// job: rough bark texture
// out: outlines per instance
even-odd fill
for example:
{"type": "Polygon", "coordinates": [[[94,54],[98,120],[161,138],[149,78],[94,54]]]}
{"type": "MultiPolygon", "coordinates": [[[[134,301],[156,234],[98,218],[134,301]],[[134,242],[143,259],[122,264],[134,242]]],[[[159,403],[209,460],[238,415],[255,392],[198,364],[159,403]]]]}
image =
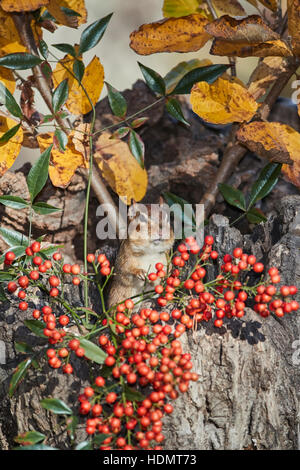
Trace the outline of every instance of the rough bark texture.
{"type": "MultiPolygon", "coordinates": [[[[300,449],[300,366],[295,347],[299,347],[300,325],[299,315],[288,315],[281,319],[270,317],[262,320],[254,311],[248,309],[244,320],[234,319],[228,320],[219,332],[213,327],[202,327],[195,333],[188,333],[184,338],[184,349],[192,354],[193,367],[200,376],[200,381],[192,384],[188,392],[177,400],[174,414],[168,418],[166,448],[171,449],[300,449]]],[[[228,219],[220,215],[213,215],[210,222],[209,232],[215,236],[219,250],[224,253],[236,246],[243,246],[246,252],[252,252],[260,259],[264,259],[267,264],[280,268],[283,284],[293,283],[299,286],[300,270],[300,197],[285,197],[278,205],[277,210],[270,218],[268,223],[259,225],[250,236],[243,237],[238,230],[229,227],[228,219]]]]}

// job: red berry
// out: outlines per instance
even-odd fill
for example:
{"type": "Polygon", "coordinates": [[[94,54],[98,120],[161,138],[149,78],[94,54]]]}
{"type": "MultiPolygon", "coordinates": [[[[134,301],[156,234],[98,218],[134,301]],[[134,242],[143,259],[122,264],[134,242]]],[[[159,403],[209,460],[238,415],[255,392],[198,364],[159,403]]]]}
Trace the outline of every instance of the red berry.
{"type": "Polygon", "coordinates": [[[212,236],[208,235],[209,236],[206,236],[204,241],[205,245],[212,245],[214,242],[214,238],[212,236]]]}
{"type": "Polygon", "coordinates": [[[93,254],[88,254],[87,256],[87,260],[89,263],[93,263],[95,260],[95,255],[93,254]]]}
{"type": "Polygon", "coordinates": [[[19,305],[19,309],[23,311],[27,310],[28,307],[28,303],[24,301],[22,302],[20,302],[19,305]]]}
{"type": "Polygon", "coordinates": [[[39,256],[35,256],[33,259],[33,263],[38,266],[42,264],[43,261],[41,257],[39,256]]]}
{"type": "Polygon", "coordinates": [[[10,281],[7,286],[8,291],[12,293],[16,291],[18,287],[16,283],[12,281],[10,281]]]}
{"type": "Polygon", "coordinates": [[[27,247],[25,250],[26,255],[29,256],[33,256],[33,252],[31,248],[32,247],[27,247]]]}
{"type": "MultiPolygon", "coordinates": [[[[264,265],[261,263],[255,263],[253,267],[254,272],[259,273],[263,272],[264,268],[264,265]]],[[[248,258],[248,262],[249,264],[253,264],[254,263],[249,263],[249,256],[248,258]]]]}
{"type": "Polygon", "coordinates": [[[29,280],[27,276],[21,276],[18,280],[19,285],[23,288],[27,288],[29,284],[29,280]]]}
{"type": "Polygon", "coordinates": [[[64,273],[71,273],[71,265],[69,264],[65,264],[64,263],[63,268],[64,273]]]}
{"type": "Polygon", "coordinates": [[[10,251],[8,251],[5,255],[5,260],[6,260],[11,263],[13,260],[14,262],[14,260],[16,256],[14,252],[10,251]]]}
{"type": "Polygon", "coordinates": [[[58,277],[53,275],[53,277],[52,275],[49,279],[49,284],[53,287],[57,287],[60,283],[60,281],[58,277]]]}
{"type": "Polygon", "coordinates": [[[35,253],[39,252],[41,248],[40,243],[36,241],[32,243],[30,249],[31,247],[32,252],[35,253]]]}
{"type": "Polygon", "coordinates": [[[57,261],[61,260],[62,256],[59,252],[57,252],[53,254],[53,258],[56,262],[57,261]]]}

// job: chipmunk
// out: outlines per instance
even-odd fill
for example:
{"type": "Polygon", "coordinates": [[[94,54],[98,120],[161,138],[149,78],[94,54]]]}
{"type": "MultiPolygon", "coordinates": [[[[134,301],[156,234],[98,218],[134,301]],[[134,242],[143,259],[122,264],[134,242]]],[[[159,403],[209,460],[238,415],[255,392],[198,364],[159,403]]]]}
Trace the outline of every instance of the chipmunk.
{"type": "MultiPolygon", "coordinates": [[[[122,241],[117,257],[113,278],[108,295],[108,308],[130,298],[137,296],[143,292],[153,289],[153,283],[150,285],[147,281],[147,275],[155,270],[155,264],[160,262],[166,266],[167,256],[174,242],[174,234],[171,227],[167,211],[164,208],[163,200],[160,199],[160,205],[144,205],[133,203],[128,210],[128,238],[122,241]]],[[[139,299],[137,297],[132,300],[135,302],[139,299]]]]}

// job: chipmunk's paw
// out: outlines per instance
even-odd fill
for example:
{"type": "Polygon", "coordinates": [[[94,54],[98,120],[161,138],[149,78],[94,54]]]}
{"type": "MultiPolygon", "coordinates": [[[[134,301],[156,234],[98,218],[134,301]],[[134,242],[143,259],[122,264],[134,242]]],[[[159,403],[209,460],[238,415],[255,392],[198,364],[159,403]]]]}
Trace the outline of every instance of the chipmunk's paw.
{"type": "Polygon", "coordinates": [[[137,270],[137,274],[136,275],[138,278],[139,279],[143,281],[145,281],[147,279],[147,275],[146,271],[145,271],[141,269],[142,270],[137,270]]]}

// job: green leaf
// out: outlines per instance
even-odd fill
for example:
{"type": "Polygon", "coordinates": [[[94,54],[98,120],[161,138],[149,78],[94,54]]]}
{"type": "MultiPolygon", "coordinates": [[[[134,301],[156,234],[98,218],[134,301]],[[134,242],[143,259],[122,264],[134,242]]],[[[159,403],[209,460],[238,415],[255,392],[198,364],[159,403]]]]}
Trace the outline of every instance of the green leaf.
{"type": "Polygon", "coordinates": [[[50,65],[47,61],[44,61],[40,66],[41,71],[43,76],[45,77],[48,82],[50,82],[52,77],[52,69],[50,65]]]}
{"type": "Polygon", "coordinates": [[[61,43],[57,44],[52,44],[53,47],[61,51],[74,57],[76,57],[76,53],[75,49],[72,45],[65,43],[61,43]]]}
{"type": "Polygon", "coordinates": [[[37,444],[33,445],[27,445],[18,447],[13,449],[14,450],[22,450],[20,451],[29,450],[39,450],[37,451],[44,450],[46,451],[51,450],[59,450],[59,449],[43,444],[37,444]]]}
{"type": "Polygon", "coordinates": [[[52,206],[44,202],[38,202],[34,204],[33,204],[32,208],[34,211],[35,212],[41,215],[46,215],[57,212],[62,211],[62,209],[52,206]]]}
{"type": "Polygon", "coordinates": [[[108,96],[109,103],[113,114],[119,117],[124,117],[126,114],[127,108],[127,104],[126,100],[121,93],[114,88],[109,83],[105,82],[107,88],[108,96]]]}
{"type": "Polygon", "coordinates": [[[101,349],[92,342],[88,340],[83,338],[79,338],[80,343],[81,347],[83,347],[85,351],[85,356],[98,364],[103,364],[105,359],[108,355],[101,349]]]}
{"type": "Polygon", "coordinates": [[[241,191],[226,184],[220,183],[218,186],[221,193],[225,200],[231,205],[240,209],[244,211],[246,211],[246,203],[245,198],[242,192],[241,191]]]}
{"type": "Polygon", "coordinates": [[[27,431],[27,432],[20,434],[16,437],[15,436],[14,441],[22,445],[33,445],[43,441],[47,438],[46,437],[45,435],[36,431],[27,431]]]}
{"type": "Polygon", "coordinates": [[[80,443],[75,447],[75,450],[92,450],[92,445],[90,441],[84,441],[80,443]]]}
{"type": "Polygon", "coordinates": [[[13,53],[8,55],[0,57],[0,66],[4,66],[4,67],[16,70],[24,70],[32,68],[42,63],[42,59],[35,55],[28,53],[13,53]]]}
{"type": "Polygon", "coordinates": [[[18,131],[21,125],[21,123],[18,124],[11,128],[1,136],[0,140],[0,144],[8,142],[18,131]]]}
{"type": "Polygon", "coordinates": [[[0,285],[0,300],[1,302],[5,302],[9,300],[6,295],[4,289],[2,285],[0,285]]]}
{"type": "Polygon", "coordinates": [[[42,55],[45,59],[47,59],[49,52],[48,46],[46,42],[42,39],[40,39],[39,42],[39,50],[42,55]]]}
{"type": "Polygon", "coordinates": [[[9,389],[9,397],[13,397],[12,396],[16,388],[22,379],[23,379],[32,363],[32,358],[27,358],[18,365],[14,373],[10,382],[9,389]]]}
{"type": "Polygon", "coordinates": [[[64,245],[54,245],[49,247],[41,249],[39,253],[44,259],[46,259],[54,253],[59,249],[64,247],[64,245]]]}
{"type": "Polygon", "coordinates": [[[118,138],[121,139],[123,138],[129,133],[130,129],[129,127],[121,127],[115,131],[110,137],[110,139],[118,138]]]}
{"type": "Polygon", "coordinates": [[[102,434],[98,434],[94,435],[93,440],[94,445],[96,445],[98,447],[102,444],[105,439],[111,435],[112,434],[108,434],[100,433],[102,434]]]}
{"type": "Polygon", "coordinates": [[[211,66],[201,67],[194,69],[187,73],[178,83],[171,93],[171,95],[178,94],[187,94],[191,92],[192,86],[196,83],[201,81],[205,81],[208,83],[212,83],[220,76],[226,71],[229,65],[220,65],[216,64],[211,66]]]}
{"type": "Polygon", "coordinates": [[[250,209],[246,214],[248,219],[250,223],[257,224],[262,222],[266,222],[267,220],[266,216],[263,213],[263,212],[258,209],[254,208],[250,209]]]}
{"type": "Polygon", "coordinates": [[[20,233],[19,232],[4,228],[5,227],[0,227],[0,234],[4,241],[11,247],[15,246],[19,246],[21,245],[27,247],[29,243],[29,241],[27,237],[20,233]]]}
{"type": "Polygon", "coordinates": [[[82,15],[74,10],[73,9],[61,6],[62,7],[60,7],[63,12],[68,16],[72,16],[81,17],[82,15]]]}
{"type": "Polygon", "coordinates": [[[52,98],[52,104],[54,113],[56,113],[59,111],[66,101],[68,97],[69,91],[68,83],[68,79],[66,78],[60,83],[54,91],[52,98]]]}
{"type": "Polygon", "coordinates": [[[53,145],[51,145],[41,154],[39,158],[36,162],[32,167],[27,177],[27,183],[31,199],[32,203],[35,198],[43,188],[48,178],[48,171],[51,152],[53,145]]]}
{"type": "Polygon", "coordinates": [[[189,72],[194,69],[201,67],[201,60],[199,59],[192,59],[190,60],[181,62],[174,67],[168,72],[164,78],[164,80],[168,95],[173,90],[179,81],[180,80],[189,72]]]}
{"type": "Polygon", "coordinates": [[[253,185],[251,190],[249,204],[248,209],[252,207],[257,201],[262,199],[268,195],[272,190],[276,184],[278,180],[279,176],[281,172],[282,164],[280,163],[269,163],[264,167],[259,176],[257,181],[253,185]]]}
{"type": "Polygon", "coordinates": [[[188,126],[190,126],[189,122],[185,120],[179,101],[174,98],[170,98],[172,99],[168,99],[166,103],[166,108],[170,115],[172,116],[179,121],[188,126]]]}
{"type": "Polygon", "coordinates": [[[0,271],[0,282],[9,281],[14,279],[15,277],[15,276],[11,274],[6,271],[0,271]]]}
{"type": "Polygon", "coordinates": [[[32,354],[33,352],[33,351],[32,347],[25,342],[17,342],[16,340],[15,345],[15,350],[21,353],[32,354]]]}
{"type": "Polygon", "coordinates": [[[29,206],[29,204],[23,199],[17,196],[3,195],[4,196],[0,196],[0,203],[8,207],[15,209],[22,209],[29,206]]]}
{"type": "Polygon", "coordinates": [[[82,79],[84,75],[85,69],[84,63],[80,60],[75,60],[73,64],[73,72],[78,82],[81,83],[82,79]]]}
{"type": "Polygon", "coordinates": [[[71,440],[73,441],[75,438],[76,434],[76,430],[78,423],[78,417],[73,415],[69,418],[68,417],[66,421],[67,429],[67,433],[71,440]]]}
{"type": "Polygon", "coordinates": [[[43,332],[45,325],[44,323],[38,320],[32,319],[25,319],[24,322],[25,326],[31,330],[34,334],[45,339],[47,339],[46,338],[43,332]]]}
{"type": "Polygon", "coordinates": [[[85,52],[97,45],[100,40],[105,32],[109,22],[112,16],[112,13],[101,19],[94,22],[83,31],[81,35],[79,47],[78,56],[85,52]]]}
{"type": "Polygon", "coordinates": [[[72,411],[62,400],[58,399],[51,398],[47,398],[42,400],[41,400],[40,404],[41,404],[43,408],[48,410],[56,414],[68,415],[72,415],[72,411]]]}
{"type": "Polygon", "coordinates": [[[130,387],[126,384],[125,384],[123,389],[127,400],[132,401],[137,401],[139,402],[144,400],[145,398],[145,397],[142,393],[135,389],[130,387]]]}
{"type": "Polygon", "coordinates": [[[57,140],[59,145],[59,148],[61,151],[65,151],[66,146],[68,142],[68,137],[64,131],[59,128],[58,127],[55,131],[54,136],[57,140]]]}
{"type": "Polygon", "coordinates": [[[129,147],[131,151],[132,154],[138,162],[142,169],[143,167],[144,169],[144,161],[145,147],[144,143],[140,137],[136,132],[131,130],[130,132],[129,143],[129,147]]]}
{"type": "MultiPolygon", "coordinates": [[[[22,112],[18,104],[15,99],[11,93],[1,81],[0,82],[0,104],[5,105],[8,111],[14,116],[20,118],[24,117],[23,116],[22,112]]],[[[0,60],[1,62],[1,57],[0,60]]]]}
{"type": "Polygon", "coordinates": [[[163,78],[156,72],[150,68],[138,62],[138,64],[141,70],[145,80],[147,84],[152,91],[161,95],[165,95],[166,91],[165,83],[163,78]]]}
{"type": "Polygon", "coordinates": [[[149,118],[150,117],[142,117],[140,118],[135,119],[131,122],[131,126],[134,128],[138,128],[142,126],[149,118]]]}

